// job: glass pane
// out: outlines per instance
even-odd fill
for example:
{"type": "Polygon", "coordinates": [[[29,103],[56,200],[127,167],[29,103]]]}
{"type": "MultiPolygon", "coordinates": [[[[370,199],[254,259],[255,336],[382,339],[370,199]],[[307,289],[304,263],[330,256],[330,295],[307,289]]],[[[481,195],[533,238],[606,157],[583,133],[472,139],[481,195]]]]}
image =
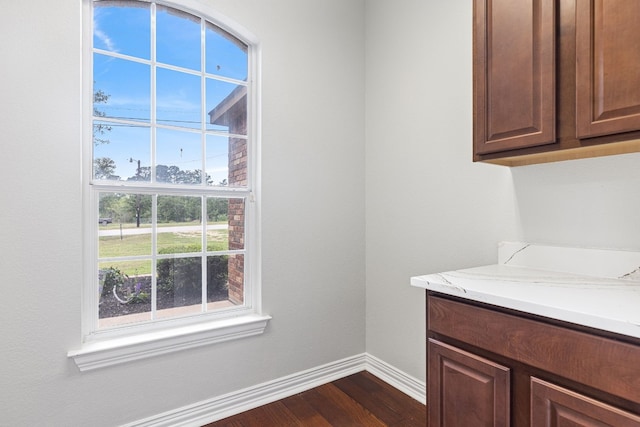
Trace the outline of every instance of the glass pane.
{"type": "Polygon", "coordinates": [[[151,212],[152,196],[143,194],[99,193],[99,233],[99,258],[105,258],[147,255],[151,255],[151,212]]]}
{"type": "Polygon", "coordinates": [[[240,254],[228,255],[228,300],[234,304],[239,305],[244,304],[244,255],[240,254]]]}
{"type": "Polygon", "coordinates": [[[105,180],[150,181],[150,129],[146,127],[101,121],[94,121],[93,173],[94,179],[105,180]]]}
{"type": "Polygon", "coordinates": [[[245,235],[245,201],[241,198],[234,198],[230,199],[229,198],[228,217],[229,249],[232,250],[240,250],[244,249],[245,235]]]}
{"type": "Polygon", "coordinates": [[[144,194],[100,193],[98,227],[98,257],[103,258],[124,257],[128,256],[151,255],[151,196],[144,194]]]}
{"type": "Polygon", "coordinates": [[[218,186],[227,186],[229,182],[229,138],[217,135],[207,135],[206,144],[206,170],[207,176],[211,179],[207,181],[209,185],[218,186]]]}
{"type": "Polygon", "coordinates": [[[157,60],[164,63],[191,69],[196,70],[201,70],[201,34],[200,19],[187,13],[171,8],[158,5],[157,8],[156,25],[157,31],[157,60]]]}
{"type": "MultiPolygon", "coordinates": [[[[228,282],[229,274],[229,255],[223,255],[221,256],[211,256],[207,257],[207,302],[210,303],[212,302],[227,301],[229,294],[228,282]]],[[[208,309],[212,309],[214,307],[209,306],[208,309]]]]}
{"type": "Polygon", "coordinates": [[[158,124],[162,124],[200,129],[202,120],[201,113],[201,94],[200,77],[189,74],[161,68],[157,68],[157,118],[158,124]]]}
{"type": "Polygon", "coordinates": [[[229,187],[247,187],[248,183],[247,178],[247,163],[248,159],[247,154],[247,140],[243,138],[230,138],[229,143],[229,187]]]}
{"type": "Polygon", "coordinates": [[[206,79],[206,96],[207,128],[210,130],[214,130],[242,135],[246,135],[247,131],[247,87],[213,79],[206,79]]]}
{"type": "Polygon", "coordinates": [[[207,22],[205,40],[206,48],[206,73],[247,81],[247,46],[212,24],[207,22]]]}
{"type": "Polygon", "coordinates": [[[140,261],[103,262],[99,264],[98,276],[99,296],[99,327],[101,328],[151,320],[151,260],[140,261]]]}
{"type": "Polygon", "coordinates": [[[157,217],[158,233],[157,242],[158,254],[167,254],[190,253],[202,251],[202,237],[203,227],[201,219],[201,198],[190,196],[158,196],[157,217]]]}
{"type": "Polygon", "coordinates": [[[158,318],[176,317],[188,314],[194,314],[202,311],[202,257],[189,257],[187,258],[180,258],[162,259],[157,261],[157,300],[158,318]]]}
{"type": "Polygon", "coordinates": [[[96,48],[147,59],[150,59],[150,12],[148,3],[132,2],[125,6],[122,1],[101,1],[94,2],[93,37],[93,44],[96,48]]]}
{"type": "Polygon", "coordinates": [[[94,116],[100,117],[149,122],[150,118],[150,66],[148,65],[104,55],[94,54],[93,74],[94,84],[94,116]]]}
{"type": "Polygon", "coordinates": [[[207,200],[207,251],[211,252],[229,250],[229,199],[223,198],[209,197],[207,200]]]}
{"type": "Polygon", "coordinates": [[[200,134],[191,132],[185,132],[163,129],[157,129],[156,164],[156,180],[160,182],[176,184],[202,184],[202,157],[201,138],[200,134]]]}

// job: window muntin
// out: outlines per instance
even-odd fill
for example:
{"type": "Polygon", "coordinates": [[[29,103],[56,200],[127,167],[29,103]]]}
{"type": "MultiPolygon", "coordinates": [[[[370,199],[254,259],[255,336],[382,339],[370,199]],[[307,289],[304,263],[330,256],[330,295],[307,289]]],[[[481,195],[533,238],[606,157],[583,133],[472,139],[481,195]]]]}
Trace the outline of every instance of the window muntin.
{"type": "Polygon", "coordinates": [[[248,202],[252,192],[248,115],[249,48],[237,38],[204,19],[167,6],[135,1],[94,1],[93,94],[92,193],[95,257],[92,289],[98,289],[98,303],[89,308],[97,318],[90,332],[203,315],[225,315],[252,308],[245,261],[250,260],[245,233],[253,204],[248,202]],[[119,302],[116,308],[106,309],[107,300],[119,302]]]}

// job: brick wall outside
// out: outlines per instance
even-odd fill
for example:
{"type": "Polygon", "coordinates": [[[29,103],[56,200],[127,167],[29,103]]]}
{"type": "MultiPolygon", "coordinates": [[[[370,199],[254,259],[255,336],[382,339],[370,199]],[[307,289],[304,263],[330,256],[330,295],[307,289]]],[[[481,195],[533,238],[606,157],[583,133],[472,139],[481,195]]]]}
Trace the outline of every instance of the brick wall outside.
{"type": "MultiPolygon", "coordinates": [[[[238,87],[210,113],[211,123],[228,126],[230,134],[246,135],[247,125],[247,107],[246,88],[238,87]]],[[[229,138],[228,155],[228,183],[230,187],[247,185],[247,140],[243,138],[229,138]]],[[[229,250],[244,250],[245,222],[245,200],[240,198],[230,198],[228,208],[228,228],[229,250]]],[[[229,300],[236,304],[242,304],[244,300],[244,254],[228,256],[228,282],[229,300]]]]}

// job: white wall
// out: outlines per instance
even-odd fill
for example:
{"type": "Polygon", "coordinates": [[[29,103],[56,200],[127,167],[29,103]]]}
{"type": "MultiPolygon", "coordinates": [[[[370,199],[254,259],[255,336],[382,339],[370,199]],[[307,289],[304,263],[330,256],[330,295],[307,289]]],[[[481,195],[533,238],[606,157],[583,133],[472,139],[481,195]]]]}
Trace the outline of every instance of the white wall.
{"type": "Polygon", "coordinates": [[[231,17],[254,33],[263,43],[263,307],[273,318],[264,335],[81,374],[65,354],[80,345],[80,309],[82,257],[80,157],[81,141],[81,0],[6,2],[0,15],[1,104],[0,232],[2,345],[0,349],[0,426],[114,426],[365,352],[364,213],[364,22],[362,1],[238,0],[205,0],[199,2],[231,17]]]}
{"type": "Polygon", "coordinates": [[[512,173],[517,205],[519,226],[525,240],[553,244],[631,250],[640,250],[640,153],[622,155],[514,168],[512,173]]]}
{"type": "Polygon", "coordinates": [[[472,72],[471,68],[472,18],[471,1],[409,0],[368,0],[366,4],[366,81],[367,85],[366,120],[366,193],[367,352],[421,380],[425,381],[425,292],[408,286],[410,276],[497,262],[497,241],[515,237],[513,190],[508,168],[472,163],[472,72]]]}

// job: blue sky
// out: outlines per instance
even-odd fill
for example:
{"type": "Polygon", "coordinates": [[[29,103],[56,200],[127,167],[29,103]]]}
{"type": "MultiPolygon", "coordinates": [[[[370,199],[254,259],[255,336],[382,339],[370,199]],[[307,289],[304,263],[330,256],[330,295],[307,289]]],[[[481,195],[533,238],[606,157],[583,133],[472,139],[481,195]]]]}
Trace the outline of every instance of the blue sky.
{"type": "MultiPolygon", "coordinates": [[[[247,54],[245,49],[222,35],[208,23],[205,30],[205,80],[206,96],[204,110],[201,105],[202,68],[201,63],[201,24],[190,15],[170,9],[158,6],[156,20],[156,59],[160,65],[156,70],[156,123],[183,127],[185,131],[159,129],[157,133],[156,164],[175,165],[184,170],[201,169],[202,153],[199,133],[186,131],[201,129],[203,116],[212,109],[238,85],[231,80],[245,81],[247,77],[247,54]]],[[[109,95],[108,102],[94,105],[106,116],[150,124],[151,116],[151,13],[149,3],[137,3],[138,7],[121,7],[101,6],[98,1],[94,10],[93,47],[107,52],[93,54],[94,90],[100,90],[109,95]],[[119,58],[108,53],[127,55],[135,58],[119,58]]],[[[109,140],[109,144],[99,144],[94,147],[94,158],[109,157],[115,161],[117,168],[115,174],[125,179],[135,174],[138,159],[146,168],[151,164],[150,134],[149,127],[130,124],[110,124],[112,129],[99,137],[109,140]]],[[[207,157],[206,169],[216,183],[227,177],[227,137],[207,135],[206,145],[207,157]]],[[[205,117],[207,129],[225,131],[224,127],[208,124],[205,117]]]]}

